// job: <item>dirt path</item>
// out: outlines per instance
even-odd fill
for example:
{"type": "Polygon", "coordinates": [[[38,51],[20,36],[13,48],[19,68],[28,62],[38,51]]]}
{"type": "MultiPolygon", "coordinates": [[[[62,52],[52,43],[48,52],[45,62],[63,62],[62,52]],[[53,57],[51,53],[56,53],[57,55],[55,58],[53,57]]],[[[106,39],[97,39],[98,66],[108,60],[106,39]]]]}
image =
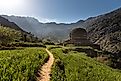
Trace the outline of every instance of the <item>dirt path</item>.
{"type": "Polygon", "coordinates": [[[54,60],[53,54],[47,49],[46,50],[49,55],[49,61],[48,59],[47,63],[44,64],[39,72],[40,77],[37,77],[37,81],[50,81],[50,78],[51,68],[53,64],[54,60]]]}

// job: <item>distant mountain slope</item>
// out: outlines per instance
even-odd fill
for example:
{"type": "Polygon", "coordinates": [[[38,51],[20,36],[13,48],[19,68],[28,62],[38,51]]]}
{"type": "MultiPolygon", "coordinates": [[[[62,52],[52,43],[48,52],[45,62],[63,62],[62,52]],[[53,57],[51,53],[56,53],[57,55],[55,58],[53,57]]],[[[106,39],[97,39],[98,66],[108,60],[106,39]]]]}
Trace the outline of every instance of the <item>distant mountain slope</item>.
{"type": "Polygon", "coordinates": [[[121,52],[121,8],[120,8],[116,10],[106,14],[100,15],[96,17],[93,17],[89,18],[86,20],[85,21],[81,20],[75,23],[67,24],[62,23],[58,24],[54,23],[55,22],[49,23],[40,23],[37,19],[30,17],[26,17],[10,16],[2,15],[2,17],[6,18],[12,22],[14,22],[23,29],[29,32],[31,32],[36,35],[42,38],[49,38],[56,41],[61,40],[68,39],[70,31],[75,28],[79,28],[78,27],[82,28],[86,28],[86,29],[88,33],[88,38],[94,43],[100,45],[100,47],[104,50],[109,52],[114,53],[120,54],[121,52]]]}
{"type": "Polygon", "coordinates": [[[66,24],[63,23],[57,24],[53,22],[51,23],[42,23],[37,20],[37,19],[30,17],[26,17],[12,16],[2,15],[2,17],[6,18],[12,22],[14,22],[23,29],[29,32],[31,32],[36,35],[43,38],[46,38],[50,37],[48,38],[58,41],[56,40],[60,40],[67,39],[70,31],[74,28],[79,27],[81,27],[81,23],[85,22],[82,20],[80,20],[80,21],[76,23],[66,24]]]}
{"type": "Polygon", "coordinates": [[[87,28],[89,38],[92,42],[97,44],[101,46],[102,49],[113,53],[119,53],[120,55],[121,51],[121,8],[120,8],[116,10],[106,14],[102,15],[92,18],[86,20],[83,24],[83,26],[87,28]]]}
{"type": "MultiPolygon", "coordinates": [[[[21,41],[25,41],[24,40],[25,36],[26,37],[26,41],[29,42],[33,41],[37,39],[33,34],[27,32],[21,28],[13,22],[11,20],[11,22],[7,19],[3,17],[0,16],[0,43],[2,39],[2,43],[3,42],[7,41],[10,42],[10,39],[17,38],[21,38],[21,41]],[[19,33],[17,36],[18,31],[19,33]]],[[[20,40],[18,40],[16,41],[20,41],[20,40]]]]}
{"type": "Polygon", "coordinates": [[[13,22],[11,22],[5,18],[0,16],[0,25],[2,26],[9,27],[16,30],[19,30],[24,31],[22,29],[13,22]]]}

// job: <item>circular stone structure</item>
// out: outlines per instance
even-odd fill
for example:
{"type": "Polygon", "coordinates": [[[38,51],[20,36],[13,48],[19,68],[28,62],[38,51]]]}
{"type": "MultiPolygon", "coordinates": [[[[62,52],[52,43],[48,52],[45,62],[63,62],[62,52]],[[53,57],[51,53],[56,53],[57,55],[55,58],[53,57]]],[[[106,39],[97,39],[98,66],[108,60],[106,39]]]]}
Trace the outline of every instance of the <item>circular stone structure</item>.
{"type": "Polygon", "coordinates": [[[86,46],[91,45],[91,43],[87,38],[87,33],[85,29],[81,28],[76,28],[72,30],[70,34],[70,39],[65,41],[64,43],[67,44],[72,44],[80,46],[86,46]]]}
{"type": "Polygon", "coordinates": [[[85,29],[81,28],[75,28],[77,29],[73,29],[70,34],[70,39],[73,40],[80,40],[87,39],[87,33],[85,29]]]}

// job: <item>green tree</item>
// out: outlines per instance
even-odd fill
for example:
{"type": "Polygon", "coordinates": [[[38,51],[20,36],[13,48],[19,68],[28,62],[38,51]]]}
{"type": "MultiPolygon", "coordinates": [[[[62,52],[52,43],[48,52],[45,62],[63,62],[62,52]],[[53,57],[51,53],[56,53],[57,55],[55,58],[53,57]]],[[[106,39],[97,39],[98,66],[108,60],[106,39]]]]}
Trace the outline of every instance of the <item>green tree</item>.
{"type": "Polygon", "coordinates": [[[18,42],[21,38],[21,34],[22,36],[21,32],[7,27],[0,26],[0,43],[5,43],[12,42],[16,40],[18,40],[18,42]]]}

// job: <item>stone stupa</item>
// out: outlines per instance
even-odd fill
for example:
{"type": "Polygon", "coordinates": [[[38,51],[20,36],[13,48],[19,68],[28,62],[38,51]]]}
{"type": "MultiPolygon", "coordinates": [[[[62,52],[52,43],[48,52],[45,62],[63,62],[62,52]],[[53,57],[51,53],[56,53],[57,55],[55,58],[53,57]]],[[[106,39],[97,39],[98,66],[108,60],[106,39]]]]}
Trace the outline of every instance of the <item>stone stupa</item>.
{"type": "Polygon", "coordinates": [[[87,33],[85,29],[81,28],[75,28],[77,29],[73,29],[70,34],[70,39],[64,42],[67,44],[81,45],[91,45],[91,43],[87,38],[87,33]]]}

